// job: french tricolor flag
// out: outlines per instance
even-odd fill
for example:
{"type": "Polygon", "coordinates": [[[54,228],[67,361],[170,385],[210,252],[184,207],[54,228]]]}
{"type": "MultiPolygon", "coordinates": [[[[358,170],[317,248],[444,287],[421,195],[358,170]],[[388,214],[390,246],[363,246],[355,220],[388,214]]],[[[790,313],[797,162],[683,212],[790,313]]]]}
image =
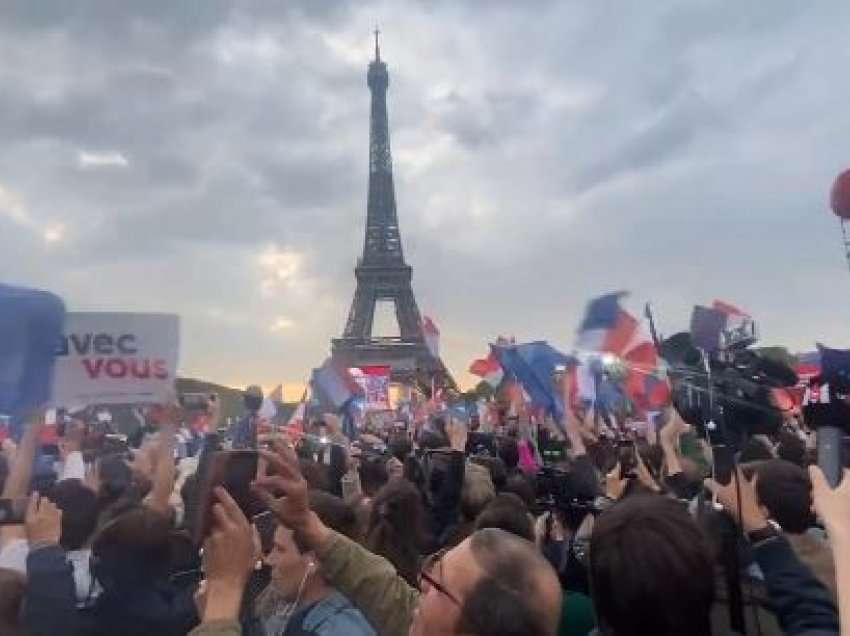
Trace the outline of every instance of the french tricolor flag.
{"type": "Polygon", "coordinates": [[[715,300],[710,308],[699,305],[695,306],[691,318],[690,328],[692,341],[694,346],[708,353],[713,353],[720,349],[745,346],[755,341],[755,323],[750,315],[737,307],[723,301],[715,300]]]}
{"type": "Polygon", "coordinates": [[[331,405],[336,409],[340,409],[354,397],[362,392],[358,384],[351,374],[349,370],[329,357],[320,368],[313,370],[310,385],[314,394],[318,399],[331,405]]]}
{"type": "Polygon", "coordinates": [[[305,429],[306,410],[308,394],[308,389],[305,388],[300,401],[290,417],[286,425],[286,428],[293,432],[303,433],[305,429]]]}
{"type": "MultiPolygon", "coordinates": [[[[654,409],[666,404],[670,397],[669,384],[659,373],[659,358],[654,344],[640,322],[621,307],[620,301],[628,292],[615,292],[596,298],[589,303],[585,317],[579,328],[576,344],[577,350],[610,353],[620,358],[626,363],[628,371],[624,384],[625,391],[638,407],[644,409],[654,409]]],[[[577,371],[577,380],[582,379],[577,371]]]]}
{"type": "Polygon", "coordinates": [[[584,319],[579,327],[576,345],[578,350],[607,352],[621,357],[645,342],[652,343],[641,332],[639,321],[620,306],[620,300],[628,292],[615,292],[594,299],[588,305],[584,319]]]}
{"type": "Polygon", "coordinates": [[[473,361],[469,368],[470,373],[480,377],[494,388],[500,385],[504,376],[504,371],[495,353],[492,350],[487,358],[479,359],[473,361]]]}
{"type": "Polygon", "coordinates": [[[749,331],[753,331],[753,319],[751,315],[735,306],[720,300],[714,300],[712,307],[715,310],[725,315],[726,321],[724,331],[730,334],[741,332],[742,338],[749,331]]]}

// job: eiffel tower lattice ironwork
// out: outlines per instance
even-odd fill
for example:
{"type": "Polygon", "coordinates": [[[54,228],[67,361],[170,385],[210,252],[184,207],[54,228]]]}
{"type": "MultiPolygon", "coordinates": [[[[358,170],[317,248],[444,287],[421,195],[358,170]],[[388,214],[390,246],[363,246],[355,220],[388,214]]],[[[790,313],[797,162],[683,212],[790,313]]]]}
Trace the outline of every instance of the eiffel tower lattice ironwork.
{"type": "Polygon", "coordinates": [[[399,228],[394,187],[386,96],[389,83],[387,65],[381,60],[378,38],[379,30],[375,30],[375,58],[369,63],[367,81],[371,94],[369,173],[366,228],[363,253],[355,269],[357,286],[342,338],[335,339],[332,344],[333,357],[350,366],[391,365],[393,380],[403,382],[417,381],[450,385],[454,384],[443,363],[429,351],[424,338],[421,315],[411,286],[412,268],[405,262],[399,228]],[[398,337],[373,337],[373,327],[376,305],[384,300],[394,302],[399,331],[398,337]]]}

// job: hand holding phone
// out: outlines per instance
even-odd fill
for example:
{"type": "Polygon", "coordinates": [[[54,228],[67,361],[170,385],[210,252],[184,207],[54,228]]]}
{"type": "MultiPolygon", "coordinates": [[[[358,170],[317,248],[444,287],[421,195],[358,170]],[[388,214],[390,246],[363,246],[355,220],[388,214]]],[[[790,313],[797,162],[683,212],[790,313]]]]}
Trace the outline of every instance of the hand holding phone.
{"type": "Polygon", "coordinates": [[[250,488],[251,484],[257,477],[258,463],[258,452],[254,450],[241,450],[234,450],[213,452],[204,466],[203,475],[199,475],[198,505],[193,522],[193,538],[199,546],[208,535],[213,522],[212,507],[216,500],[214,492],[216,487],[223,487],[233,499],[248,519],[263,511],[263,505],[250,488]]]}
{"type": "Polygon", "coordinates": [[[637,460],[636,455],[636,450],[633,442],[628,440],[621,440],[618,444],[618,462],[620,466],[621,479],[636,477],[637,460]]]}
{"type": "Polygon", "coordinates": [[[34,493],[29,500],[25,517],[25,521],[27,537],[30,546],[39,545],[58,545],[61,534],[61,523],[62,513],[55,504],[46,498],[34,493]]]}
{"type": "Polygon", "coordinates": [[[260,539],[257,533],[236,503],[223,488],[217,488],[214,493],[217,500],[214,508],[215,526],[204,544],[204,568],[207,584],[204,590],[205,596],[201,613],[205,622],[223,618],[238,619],[242,592],[250,577],[261,555],[260,539]]]}

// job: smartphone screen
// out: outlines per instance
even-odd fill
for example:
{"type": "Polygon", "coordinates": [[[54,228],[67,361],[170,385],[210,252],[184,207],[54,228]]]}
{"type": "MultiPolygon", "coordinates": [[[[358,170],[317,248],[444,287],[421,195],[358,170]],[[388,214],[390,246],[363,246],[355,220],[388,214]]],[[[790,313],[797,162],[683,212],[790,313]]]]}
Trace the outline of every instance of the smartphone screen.
{"type": "Polygon", "coordinates": [[[223,487],[237,503],[244,514],[250,519],[264,509],[261,502],[253,493],[249,485],[257,478],[258,454],[256,450],[241,450],[219,451],[210,454],[200,488],[193,535],[197,544],[201,544],[209,532],[213,522],[212,507],[216,501],[214,490],[217,486],[223,487]]]}
{"type": "Polygon", "coordinates": [[[262,552],[265,555],[269,554],[273,548],[274,536],[278,523],[275,517],[269,510],[254,517],[253,522],[257,529],[259,534],[262,552]]]}
{"type": "Polygon", "coordinates": [[[618,442],[618,453],[621,478],[634,477],[637,465],[636,450],[633,442],[626,440],[618,442]]]}
{"type": "Polygon", "coordinates": [[[15,499],[0,499],[0,525],[16,525],[24,523],[28,502],[27,498],[17,498],[15,499]]]}
{"type": "Polygon", "coordinates": [[[545,466],[564,461],[567,459],[566,449],[563,442],[559,441],[552,441],[545,444],[541,445],[541,455],[545,466]]]}

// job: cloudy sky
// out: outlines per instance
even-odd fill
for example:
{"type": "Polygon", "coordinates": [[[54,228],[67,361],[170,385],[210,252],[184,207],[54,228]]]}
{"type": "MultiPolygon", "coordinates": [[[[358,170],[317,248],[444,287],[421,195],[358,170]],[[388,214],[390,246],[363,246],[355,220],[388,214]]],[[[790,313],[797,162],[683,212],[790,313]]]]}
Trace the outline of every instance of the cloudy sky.
{"type": "Polygon", "coordinates": [[[571,345],[586,299],[609,290],[630,289],[632,308],[652,299],[665,334],[684,327],[692,304],[719,297],[746,308],[759,320],[764,343],[808,350],[815,340],[850,347],[850,283],[837,220],[828,212],[828,190],[837,172],[850,165],[849,51],[846,33],[850,4],[837,2],[656,0],[649,2],[422,0],[375,2],[318,0],[37,2],[10,0],[0,5],[0,268],[4,282],[54,289],[73,310],[170,311],[182,315],[182,373],[238,386],[251,382],[290,384],[289,399],[342,330],[354,288],[352,268],[361,246],[366,196],[369,92],[364,82],[373,26],[379,22],[391,79],[389,103],[399,217],[420,308],[440,325],[446,362],[464,384],[467,364],[499,333],[571,345]]]}

